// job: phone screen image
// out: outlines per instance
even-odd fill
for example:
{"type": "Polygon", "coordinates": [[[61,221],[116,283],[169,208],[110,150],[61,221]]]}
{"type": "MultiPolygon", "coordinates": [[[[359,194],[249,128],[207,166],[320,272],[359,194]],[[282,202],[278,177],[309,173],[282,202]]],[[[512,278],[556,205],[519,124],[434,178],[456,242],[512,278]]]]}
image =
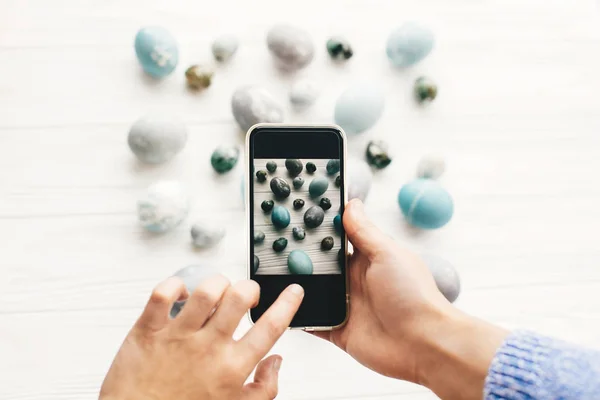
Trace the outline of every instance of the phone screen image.
{"type": "Polygon", "coordinates": [[[341,236],[339,221],[339,213],[341,205],[341,197],[339,171],[340,159],[270,159],[254,159],[254,237],[255,275],[274,275],[297,274],[309,275],[326,274],[341,274],[340,266],[341,236]]]}
{"type": "Polygon", "coordinates": [[[338,127],[307,127],[266,125],[255,128],[248,133],[248,156],[247,181],[248,185],[249,253],[248,267],[250,277],[260,285],[261,293],[259,304],[249,313],[253,322],[257,321],[285,288],[292,283],[300,284],[304,288],[305,297],[290,326],[308,329],[326,329],[339,326],[345,322],[347,313],[346,253],[347,243],[341,220],[345,204],[345,137],[338,127]]]}

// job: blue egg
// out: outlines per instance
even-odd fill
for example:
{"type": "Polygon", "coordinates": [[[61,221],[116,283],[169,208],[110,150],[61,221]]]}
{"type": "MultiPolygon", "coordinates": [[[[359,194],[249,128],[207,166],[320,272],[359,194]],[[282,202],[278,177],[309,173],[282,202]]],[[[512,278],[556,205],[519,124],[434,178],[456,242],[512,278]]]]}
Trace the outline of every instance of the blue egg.
{"type": "Polygon", "coordinates": [[[310,196],[315,197],[316,197],[320,196],[326,192],[328,188],[329,182],[327,178],[321,176],[321,177],[314,178],[311,182],[309,186],[309,192],[310,196]]]}
{"type": "Polygon", "coordinates": [[[334,217],[333,222],[333,224],[336,232],[339,234],[341,234],[343,229],[342,219],[340,214],[338,214],[334,217]]]}
{"type": "Polygon", "coordinates": [[[395,66],[402,67],[408,67],[417,63],[426,57],[432,51],[434,44],[434,35],[432,31],[426,27],[413,22],[409,22],[392,32],[388,38],[386,50],[388,58],[395,66]]]}
{"type": "Polygon", "coordinates": [[[344,91],[336,101],[334,116],[336,124],[342,127],[345,132],[349,134],[357,134],[365,131],[374,126],[381,116],[383,112],[385,101],[383,90],[380,86],[367,83],[359,83],[351,86],[344,91]]]}
{"type": "Polygon", "coordinates": [[[165,29],[161,27],[146,27],[139,30],[135,38],[135,49],[138,60],[146,73],[156,78],[161,78],[170,74],[177,66],[179,54],[177,44],[172,35],[165,29]]]}
{"type": "Polygon", "coordinates": [[[281,206],[275,206],[272,211],[271,220],[274,226],[281,229],[287,227],[290,223],[290,213],[285,207],[281,206]]]}
{"type": "Polygon", "coordinates": [[[428,179],[417,179],[401,187],[398,197],[398,202],[403,214],[409,223],[419,228],[426,229],[436,229],[441,227],[448,223],[452,217],[454,209],[453,201],[450,195],[438,182],[428,179]]]}
{"type": "Polygon", "coordinates": [[[311,275],[313,272],[313,264],[311,259],[305,251],[299,250],[293,250],[288,256],[288,269],[291,274],[304,275],[311,275]]]}

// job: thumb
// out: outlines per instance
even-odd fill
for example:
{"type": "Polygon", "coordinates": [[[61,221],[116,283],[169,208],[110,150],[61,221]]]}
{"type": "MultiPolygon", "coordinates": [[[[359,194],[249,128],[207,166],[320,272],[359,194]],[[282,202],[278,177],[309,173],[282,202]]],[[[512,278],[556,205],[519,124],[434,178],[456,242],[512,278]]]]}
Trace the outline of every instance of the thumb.
{"type": "Polygon", "coordinates": [[[366,215],[364,211],[364,204],[358,199],[352,199],[346,206],[343,216],[343,221],[344,229],[352,245],[362,253],[368,257],[372,257],[381,251],[382,249],[389,248],[391,239],[378,228],[373,223],[366,215]]]}
{"type": "Polygon", "coordinates": [[[254,382],[248,384],[244,386],[242,400],[274,400],[278,393],[278,374],[282,361],[282,357],[278,355],[273,355],[263,360],[257,365],[254,377],[254,382]]]}

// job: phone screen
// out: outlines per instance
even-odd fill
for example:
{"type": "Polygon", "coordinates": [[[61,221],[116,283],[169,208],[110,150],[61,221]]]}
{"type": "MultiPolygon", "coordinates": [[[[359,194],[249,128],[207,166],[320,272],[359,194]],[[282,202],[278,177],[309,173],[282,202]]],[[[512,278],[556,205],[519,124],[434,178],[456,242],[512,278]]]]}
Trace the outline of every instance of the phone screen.
{"type": "Polygon", "coordinates": [[[347,312],[346,295],[346,273],[345,269],[347,244],[341,221],[345,201],[344,190],[344,137],[337,128],[308,128],[273,126],[256,127],[249,135],[249,167],[250,267],[250,276],[261,285],[261,298],[258,306],[250,312],[255,322],[273,302],[285,287],[292,283],[298,283],[304,287],[305,297],[300,309],[292,322],[291,327],[336,327],[345,321],[347,312]]]}

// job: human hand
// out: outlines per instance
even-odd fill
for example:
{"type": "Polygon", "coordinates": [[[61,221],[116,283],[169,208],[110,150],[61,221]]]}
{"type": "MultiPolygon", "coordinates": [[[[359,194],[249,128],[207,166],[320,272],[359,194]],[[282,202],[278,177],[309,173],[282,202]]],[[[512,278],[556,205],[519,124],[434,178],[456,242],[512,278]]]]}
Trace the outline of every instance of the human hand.
{"type": "Polygon", "coordinates": [[[489,364],[506,333],[502,330],[467,316],[452,306],[438,290],[434,280],[426,265],[416,254],[399,246],[389,237],[381,232],[365,215],[363,205],[359,200],[352,200],[346,207],[343,217],[343,225],[354,250],[348,269],[350,284],[350,313],[346,325],[339,330],[313,333],[330,341],[345,351],[363,365],[383,375],[422,384],[433,390],[444,398],[455,398],[458,392],[461,398],[481,398],[483,385],[489,364]]]}
{"type": "Polygon", "coordinates": [[[276,398],[278,373],[282,360],[280,356],[272,356],[262,360],[289,325],[303,298],[305,291],[298,285],[292,285],[282,292],[278,299],[250,330],[238,341],[233,340],[232,336],[240,320],[247,311],[259,302],[259,285],[253,281],[241,281],[232,286],[224,276],[217,275],[202,282],[189,296],[183,281],[176,277],[169,278],[155,288],[141,316],[127,336],[112,365],[101,388],[100,400],[196,400],[201,399],[270,400],[276,398]],[[186,305],[174,320],[168,316],[175,301],[187,299],[186,305]],[[253,383],[243,384],[256,366],[253,383]]]}

